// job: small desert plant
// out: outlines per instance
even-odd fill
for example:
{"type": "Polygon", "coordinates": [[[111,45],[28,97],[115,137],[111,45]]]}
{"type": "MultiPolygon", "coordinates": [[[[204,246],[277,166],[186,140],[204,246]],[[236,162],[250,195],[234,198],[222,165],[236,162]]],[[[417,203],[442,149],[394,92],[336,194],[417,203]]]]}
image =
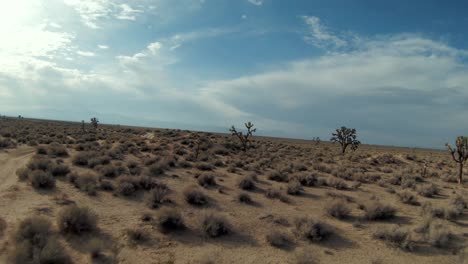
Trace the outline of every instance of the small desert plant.
{"type": "Polygon", "coordinates": [[[296,179],[292,179],[294,180],[289,181],[287,187],[287,193],[291,195],[299,195],[302,191],[302,186],[298,180],[296,179]]]}
{"type": "Polygon", "coordinates": [[[308,187],[318,186],[319,185],[318,182],[317,176],[316,176],[313,174],[302,174],[298,176],[297,177],[297,178],[301,184],[302,185],[308,187]]]}
{"type": "Polygon", "coordinates": [[[97,217],[89,208],[85,207],[80,207],[73,205],[65,208],[60,211],[57,220],[57,224],[61,232],[65,233],[69,233],[78,235],[83,233],[95,231],[97,228],[97,217]]]}
{"type": "Polygon", "coordinates": [[[275,230],[266,235],[266,240],[271,246],[279,248],[285,248],[289,246],[291,242],[291,241],[290,237],[286,234],[282,232],[275,230]]]}
{"type": "Polygon", "coordinates": [[[169,189],[167,187],[163,186],[158,186],[150,191],[150,192],[147,199],[147,203],[150,208],[157,208],[164,203],[168,201],[167,197],[169,193],[169,189]]]}
{"type": "Polygon", "coordinates": [[[407,191],[402,191],[397,194],[401,201],[406,204],[415,205],[419,205],[419,203],[417,200],[416,196],[414,196],[411,192],[407,191]]]}
{"type": "Polygon", "coordinates": [[[161,231],[166,232],[174,230],[180,230],[185,228],[185,225],[182,216],[177,210],[173,209],[167,209],[167,208],[163,210],[158,214],[157,221],[158,225],[161,230],[161,231]]]}
{"type": "Polygon", "coordinates": [[[397,227],[392,227],[394,228],[386,228],[377,230],[373,235],[374,238],[385,241],[386,242],[391,245],[407,250],[411,250],[412,248],[411,241],[410,243],[409,237],[410,235],[408,231],[397,227]]]}
{"type": "Polygon", "coordinates": [[[452,237],[452,235],[444,225],[440,224],[431,224],[428,230],[427,236],[426,238],[428,243],[433,246],[436,247],[440,248],[444,248],[448,247],[452,237]]]}
{"type": "Polygon", "coordinates": [[[214,186],[216,185],[216,181],[214,175],[210,174],[203,174],[199,176],[197,180],[199,185],[205,187],[214,186]]]}
{"type": "Polygon", "coordinates": [[[29,179],[32,185],[35,189],[53,189],[55,186],[55,179],[50,173],[39,170],[35,170],[37,171],[32,171],[29,176],[29,179]]]}
{"type": "Polygon", "coordinates": [[[312,218],[303,217],[303,218],[296,219],[295,224],[295,232],[297,236],[301,238],[306,239],[312,242],[318,242],[324,240],[332,234],[331,228],[326,224],[316,220],[312,218]]]}
{"type": "Polygon", "coordinates": [[[348,189],[347,183],[342,180],[338,178],[332,177],[330,177],[326,179],[326,185],[334,188],[338,190],[344,190],[348,189]]]}
{"type": "Polygon", "coordinates": [[[82,191],[87,193],[89,195],[96,195],[97,189],[97,178],[94,174],[88,173],[84,173],[86,174],[78,175],[74,180],[74,185],[82,191]]]}
{"type": "Polygon", "coordinates": [[[267,198],[274,199],[279,199],[281,201],[286,203],[289,202],[288,198],[284,195],[282,194],[280,190],[273,188],[268,188],[265,193],[265,195],[267,198]]]}
{"type": "Polygon", "coordinates": [[[358,148],[361,143],[357,138],[356,133],[356,129],[352,128],[348,128],[343,126],[340,128],[336,129],[336,133],[332,133],[332,138],[329,140],[334,143],[337,142],[340,144],[342,153],[344,154],[348,146],[351,145],[351,148],[354,152],[358,148]]]}
{"type": "Polygon", "coordinates": [[[349,216],[351,210],[344,200],[340,199],[337,199],[328,204],[327,203],[326,210],[327,214],[333,217],[341,219],[346,218],[349,216]]]}
{"type": "Polygon", "coordinates": [[[93,238],[88,242],[88,246],[87,247],[92,259],[96,259],[100,257],[102,254],[102,252],[104,249],[105,248],[104,241],[98,238],[93,238]]]}
{"type": "Polygon", "coordinates": [[[187,203],[198,206],[203,206],[208,204],[209,200],[208,196],[205,194],[200,190],[194,187],[193,187],[186,189],[184,192],[185,199],[187,202],[187,203]]]}
{"type": "Polygon", "coordinates": [[[447,143],[446,146],[451,154],[453,160],[459,164],[459,168],[458,183],[462,185],[463,168],[464,164],[468,159],[468,137],[460,136],[458,137],[457,137],[455,145],[456,147],[457,148],[453,149],[450,144],[447,143]]]}
{"type": "Polygon", "coordinates": [[[127,236],[131,243],[135,244],[144,242],[148,240],[149,240],[149,238],[146,232],[142,229],[138,228],[134,229],[133,228],[131,229],[127,229],[126,232],[127,236]]]}
{"type": "Polygon", "coordinates": [[[240,189],[245,190],[254,190],[255,188],[255,183],[251,176],[246,176],[239,181],[238,185],[240,189]]]}
{"type": "Polygon", "coordinates": [[[252,199],[249,194],[245,193],[241,193],[240,195],[239,193],[237,200],[242,203],[248,204],[252,204],[253,203],[252,199]]]}
{"type": "Polygon", "coordinates": [[[223,217],[219,215],[212,213],[205,215],[202,222],[202,228],[206,235],[210,237],[217,237],[225,235],[230,233],[232,228],[231,227],[227,220],[223,217]]]}
{"type": "Polygon", "coordinates": [[[63,164],[57,164],[53,166],[50,169],[51,174],[55,177],[61,177],[66,176],[69,172],[70,174],[70,169],[67,165],[63,164]]]}
{"type": "Polygon", "coordinates": [[[30,170],[26,168],[21,168],[16,171],[16,175],[17,175],[19,180],[21,181],[25,181],[28,180],[29,176],[30,170]]]}
{"type": "Polygon", "coordinates": [[[148,167],[148,174],[151,176],[155,177],[163,175],[167,169],[167,165],[162,162],[158,162],[153,164],[148,167]]]}
{"type": "Polygon", "coordinates": [[[383,220],[392,218],[395,216],[396,210],[394,207],[389,205],[383,204],[377,201],[374,201],[364,206],[365,215],[366,219],[371,220],[383,220]]]}
{"type": "Polygon", "coordinates": [[[302,250],[297,253],[295,259],[296,257],[296,264],[316,264],[318,263],[315,256],[309,251],[307,250],[302,250]]]}
{"type": "Polygon", "coordinates": [[[278,171],[274,171],[268,175],[268,179],[273,181],[282,182],[288,182],[288,177],[287,173],[278,171]]]}
{"type": "Polygon", "coordinates": [[[432,197],[438,194],[439,192],[439,190],[437,186],[433,184],[428,184],[420,186],[419,187],[417,190],[418,194],[425,197],[432,197]]]}

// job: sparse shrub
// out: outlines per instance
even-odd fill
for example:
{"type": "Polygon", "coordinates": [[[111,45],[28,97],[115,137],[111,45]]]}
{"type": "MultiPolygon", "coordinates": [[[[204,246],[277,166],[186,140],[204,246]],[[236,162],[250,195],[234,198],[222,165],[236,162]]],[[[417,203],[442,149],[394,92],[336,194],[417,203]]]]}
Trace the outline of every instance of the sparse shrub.
{"type": "Polygon", "coordinates": [[[148,167],[148,174],[153,177],[155,177],[163,175],[167,169],[167,165],[161,162],[158,162],[153,164],[148,167]]]}
{"type": "Polygon", "coordinates": [[[411,192],[407,191],[403,191],[398,193],[398,196],[403,203],[413,205],[419,205],[419,201],[418,203],[416,196],[414,196],[411,192]]]}
{"type": "Polygon", "coordinates": [[[382,240],[389,244],[400,248],[406,250],[412,250],[412,246],[410,241],[409,239],[409,235],[410,235],[408,231],[397,227],[393,227],[391,228],[379,228],[373,235],[373,237],[377,239],[382,240]]]}
{"type": "Polygon", "coordinates": [[[289,246],[291,242],[291,240],[288,235],[282,232],[275,230],[266,235],[266,241],[272,246],[278,248],[285,248],[289,246]]]}
{"type": "Polygon", "coordinates": [[[312,218],[303,217],[303,218],[296,219],[295,224],[295,232],[297,236],[303,239],[306,239],[312,242],[318,242],[324,240],[332,234],[331,228],[326,224],[316,220],[312,218]]]}
{"type": "Polygon", "coordinates": [[[157,218],[157,222],[159,227],[161,231],[166,232],[176,230],[180,230],[185,228],[185,225],[182,216],[177,210],[165,208],[165,209],[160,212],[157,218]]]}
{"type": "Polygon", "coordinates": [[[315,256],[309,251],[307,250],[300,250],[296,255],[296,264],[316,264],[318,263],[315,256]]]}
{"type": "Polygon", "coordinates": [[[147,201],[148,206],[151,208],[157,208],[163,203],[168,201],[167,197],[169,193],[169,189],[167,187],[161,186],[155,187],[157,188],[152,189],[148,196],[147,201]]]}
{"type": "Polygon", "coordinates": [[[184,191],[185,200],[190,204],[199,206],[203,206],[208,204],[209,200],[208,196],[201,191],[196,188],[192,187],[193,188],[189,188],[184,191]]]}
{"type": "Polygon", "coordinates": [[[16,171],[16,175],[17,175],[19,180],[21,181],[25,181],[29,179],[29,175],[31,171],[29,169],[25,168],[21,168],[16,171]]]}
{"type": "Polygon", "coordinates": [[[151,190],[162,184],[159,183],[153,178],[149,176],[139,176],[137,179],[139,188],[143,189],[144,190],[151,190]]]}
{"type": "Polygon", "coordinates": [[[212,213],[205,215],[203,220],[202,223],[202,228],[206,235],[210,237],[217,237],[225,235],[230,233],[232,228],[225,218],[219,215],[212,213]]]}
{"type": "Polygon", "coordinates": [[[95,231],[97,228],[97,217],[89,208],[85,207],[80,207],[73,205],[74,206],[69,206],[61,210],[58,215],[57,221],[57,225],[60,231],[64,233],[69,233],[78,235],[84,233],[95,231]]]}
{"type": "Polygon", "coordinates": [[[121,176],[117,167],[111,164],[106,164],[108,165],[103,165],[98,168],[99,174],[100,172],[102,176],[109,178],[115,178],[119,176],[121,176]]]}
{"type": "Polygon", "coordinates": [[[41,155],[47,155],[47,151],[46,147],[42,146],[37,146],[36,149],[36,154],[41,155]]]}
{"type": "Polygon", "coordinates": [[[328,177],[326,181],[326,185],[334,188],[338,190],[344,190],[348,189],[348,187],[346,183],[342,180],[337,178],[332,177],[328,177]]]}
{"type": "Polygon", "coordinates": [[[239,181],[238,185],[240,189],[245,190],[254,190],[255,188],[255,183],[251,176],[246,176],[239,181]]]}
{"type": "Polygon", "coordinates": [[[273,181],[282,182],[288,182],[288,177],[287,173],[278,171],[273,171],[275,172],[271,172],[268,176],[268,179],[273,181]]]}
{"type": "Polygon", "coordinates": [[[55,164],[57,165],[53,166],[52,167],[50,170],[51,174],[55,177],[61,177],[66,176],[69,172],[70,174],[70,169],[67,165],[63,164],[55,164]]]}
{"type": "Polygon", "coordinates": [[[96,259],[100,257],[102,254],[102,252],[104,249],[105,248],[104,241],[98,238],[93,238],[88,242],[88,246],[87,247],[92,259],[96,259]]]}
{"type": "Polygon", "coordinates": [[[107,180],[101,180],[99,186],[101,190],[106,191],[113,191],[115,190],[115,186],[114,185],[111,181],[107,180]]]}
{"type": "Polygon", "coordinates": [[[311,187],[315,186],[319,186],[317,176],[313,174],[302,174],[298,176],[297,177],[297,178],[303,187],[304,186],[311,187]]]}
{"type": "Polygon", "coordinates": [[[214,166],[208,163],[203,162],[198,164],[197,163],[196,168],[202,171],[212,171],[214,168],[214,166]]]}
{"type": "Polygon", "coordinates": [[[383,204],[377,201],[374,201],[364,206],[365,216],[368,220],[383,220],[392,218],[395,216],[396,210],[394,207],[389,205],[383,204]]]}
{"type": "Polygon", "coordinates": [[[242,203],[248,204],[252,204],[253,203],[252,199],[249,194],[245,193],[242,193],[238,195],[238,201],[242,203]]]}
{"type": "Polygon", "coordinates": [[[58,242],[55,235],[53,235],[51,223],[46,218],[34,216],[27,218],[22,221],[13,235],[15,246],[9,257],[9,263],[19,264],[32,263],[69,263],[70,261],[58,242]]]}
{"type": "Polygon", "coordinates": [[[288,198],[283,195],[280,190],[272,188],[268,188],[265,193],[265,195],[267,198],[274,199],[279,199],[280,201],[284,201],[286,204],[289,201],[288,198]]]}
{"type": "Polygon", "coordinates": [[[428,231],[427,238],[427,242],[431,245],[435,247],[442,248],[447,248],[449,244],[452,237],[452,235],[448,230],[446,227],[441,224],[431,224],[428,231]]]}
{"type": "Polygon", "coordinates": [[[337,199],[326,205],[326,210],[327,214],[333,217],[341,219],[346,218],[348,217],[351,211],[345,201],[341,199],[337,199]]]}
{"type": "Polygon", "coordinates": [[[428,184],[420,186],[419,187],[417,190],[418,194],[425,197],[432,197],[438,194],[439,192],[439,190],[436,185],[432,184],[428,184]]]}
{"type": "Polygon", "coordinates": [[[35,170],[37,171],[32,171],[29,176],[29,179],[32,185],[35,189],[51,189],[55,188],[55,179],[50,173],[39,170],[35,170]]]}
{"type": "Polygon", "coordinates": [[[49,156],[56,157],[68,157],[68,153],[66,147],[62,145],[58,144],[50,144],[48,148],[47,153],[49,156]]]}
{"type": "Polygon", "coordinates": [[[136,229],[127,229],[126,232],[127,236],[130,241],[130,242],[135,244],[145,242],[149,240],[149,238],[147,234],[143,229],[138,228],[136,229]]]}
{"type": "Polygon", "coordinates": [[[287,193],[291,195],[299,195],[302,191],[302,186],[298,180],[296,179],[292,179],[294,180],[289,181],[287,187],[287,193]]]}
{"type": "Polygon", "coordinates": [[[216,181],[214,176],[210,174],[204,174],[200,176],[199,176],[197,180],[199,185],[205,187],[214,186],[216,185],[216,181]]]}
{"type": "Polygon", "coordinates": [[[96,195],[97,189],[97,182],[98,184],[97,178],[94,174],[88,173],[86,173],[81,175],[77,175],[74,181],[75,188],[76,187],[80,189],[80,191],[85,192],[89,195],[96,195]]]}
{"type": "Polygon", "coordinates": [[[125,196],[130,196],[134,194],[137,190],[137,189],[134,183],[123,180],[119,180],[117,186],[116,190],[115,188],[115,193],[125,196]]]}
{"type": "Polygon", "coordinates": [[[53,166],[52,161],[46,158],[42,158],[34,157],[35,158],[31,159],[27,165],[27,168],[34,171],[36,170],[47,171],[53,166]]]}

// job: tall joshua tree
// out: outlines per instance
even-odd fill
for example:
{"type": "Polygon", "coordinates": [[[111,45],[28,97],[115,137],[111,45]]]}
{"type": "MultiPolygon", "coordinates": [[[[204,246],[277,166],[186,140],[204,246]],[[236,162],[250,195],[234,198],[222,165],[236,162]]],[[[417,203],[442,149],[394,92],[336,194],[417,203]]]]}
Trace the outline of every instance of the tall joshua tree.
{"type": "Polygon", "coordinates": [[[94,117],[90,119],[91,123],[95,130],[96,129],[97,129],[99,121],[96,117],[94,117]]]}
{"type": "Polygon", "coordinates": [[[229,130],[233,136],[237,136],[239,139],[242,145],[242,148],[244,152],[247,151],[248,145],[250,141],[249,138],[255,131],[256,133],[256,128],[253,129],[254,124],[249,121],[250,122],[245,123],[245,127],[247,128],[247,132],[245,134],[241,131],[237,131],[234,125],[229,129],[229,130]]]}
{"type": "Polygon", "coordinates": [[[347,147],[351,145],[351,149],[354,151],[358,148],[361,143],[358,139],[357,141],[356,129],[352,128],[348,128],[344,126],[340,128],[336,129],[336,133],[332,133],[332,138],[330,139],[333,143],[337,142],[341,145],[342,153],[344,154],[347,148],[347,147]]]}
{"type": "Polygon", "coordinates": [[[459,163],[459,172],[458,183],[460,184],[462,183],[463,169],[464,164],[468,159],[468,137],[463,136],[459,136],[456,140],[455,145],[455,149],[452,148],[450,144],[447,143],[446,146],[450,152],[452,157],[455,162],[459,163]]]}

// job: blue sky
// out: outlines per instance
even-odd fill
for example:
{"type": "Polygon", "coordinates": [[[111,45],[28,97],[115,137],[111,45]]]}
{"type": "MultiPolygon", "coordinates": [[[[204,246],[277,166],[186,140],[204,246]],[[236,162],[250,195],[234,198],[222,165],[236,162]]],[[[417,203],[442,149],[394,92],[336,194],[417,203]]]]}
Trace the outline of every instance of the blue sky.
{"type": "Polygon", "coordinates": [[[102,122],[227,132],[229,125],[241,126],[245,121],[253,121],[262,135],[302,138],[320,137],[327,140],[334,128],[344,125],[357,128],[360,140],[366,143],[439,148],[458,135],[466,135],[468,128],[468,34],[467,1],[412,1],[330,0],[324,1],[234,0],[17,0],[2,4],[0,15],[0,113],[5,114],[79,121],[96,115],[102,122]]]}

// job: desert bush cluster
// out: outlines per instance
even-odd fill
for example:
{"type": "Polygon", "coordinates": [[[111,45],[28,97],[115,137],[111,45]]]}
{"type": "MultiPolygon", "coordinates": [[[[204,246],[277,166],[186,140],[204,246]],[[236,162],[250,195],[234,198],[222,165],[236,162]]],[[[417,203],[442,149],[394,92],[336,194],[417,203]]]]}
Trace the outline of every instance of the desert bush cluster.
{"type": "MultiPolygon", "coordinates": [[[[418,250],[421,245],[456,251],[455,240],[460,238],[452,230],[466,214],[467,206],[466,192],[458,187],[458,165],[449,159],[453,154],[459,162],[456,146],[449,152],[426,155],[410,150],[384,150],[361,145],[356,130],[344,127],[335,131],[331,139],[340,146],[317,140],[313,144],[297,143],[255,137],[252,123],[246,123],[247,132],[241,132],[232,126],[230,135],[175,130],[132,128],[103,125],[96,120],[93,124],[83,126],[79,123],[34,122],[9,120],[0,129],[0,149],[29,145],[34,152],[25,167],[18,169],[16,173],[22,187],[34,190],[37,195],[52,195],[66,190],[79,201],[93,201],[92,206],[100,207],[105,199],[116,199],[128,209],[133,207],[143,211],[133,220],[134,227],[118,230],[133,246],[150,247],[152,240],[160,242],[188,234],[195,240],[228,241],[230,236],[240,235],[243,240],[285,251],[325,242],[331,238],[338,240],[357,230],[369,236],[374,241],[409,252],[418,250]],[[292,212],[293,216],[277,218],[277,214],[292,212]],[[271,211],[271,215],[262,216],[263,211],[271,211]],[[413,221],[404,221],[409,216],[413,221]]],[[[63,248],[63,239],[72,236],[96,236],[99,232],[98,218],[108,210],[94,211],[81,202],[64,206],[54,214],[55,224],[44,218],[27,219],[20,223],[13,242],[17,249],[11,253],[12,263],[65,263],[70,260],[63,248]]],[[[98,238],[90,241],[89,251],[91,258],[99,258],[106,249],[102,240],[98,238]]],[[[306,253],[297,255],[297,263],[308,263],[306,253]]],[[[311,261],[315,261],[315,256],[309,256],[311,261]]],[[[106,218],[106,225],[113,221],[106,218]]],[[[463,148],[463,140],[457,147],[463,148]]]]}

